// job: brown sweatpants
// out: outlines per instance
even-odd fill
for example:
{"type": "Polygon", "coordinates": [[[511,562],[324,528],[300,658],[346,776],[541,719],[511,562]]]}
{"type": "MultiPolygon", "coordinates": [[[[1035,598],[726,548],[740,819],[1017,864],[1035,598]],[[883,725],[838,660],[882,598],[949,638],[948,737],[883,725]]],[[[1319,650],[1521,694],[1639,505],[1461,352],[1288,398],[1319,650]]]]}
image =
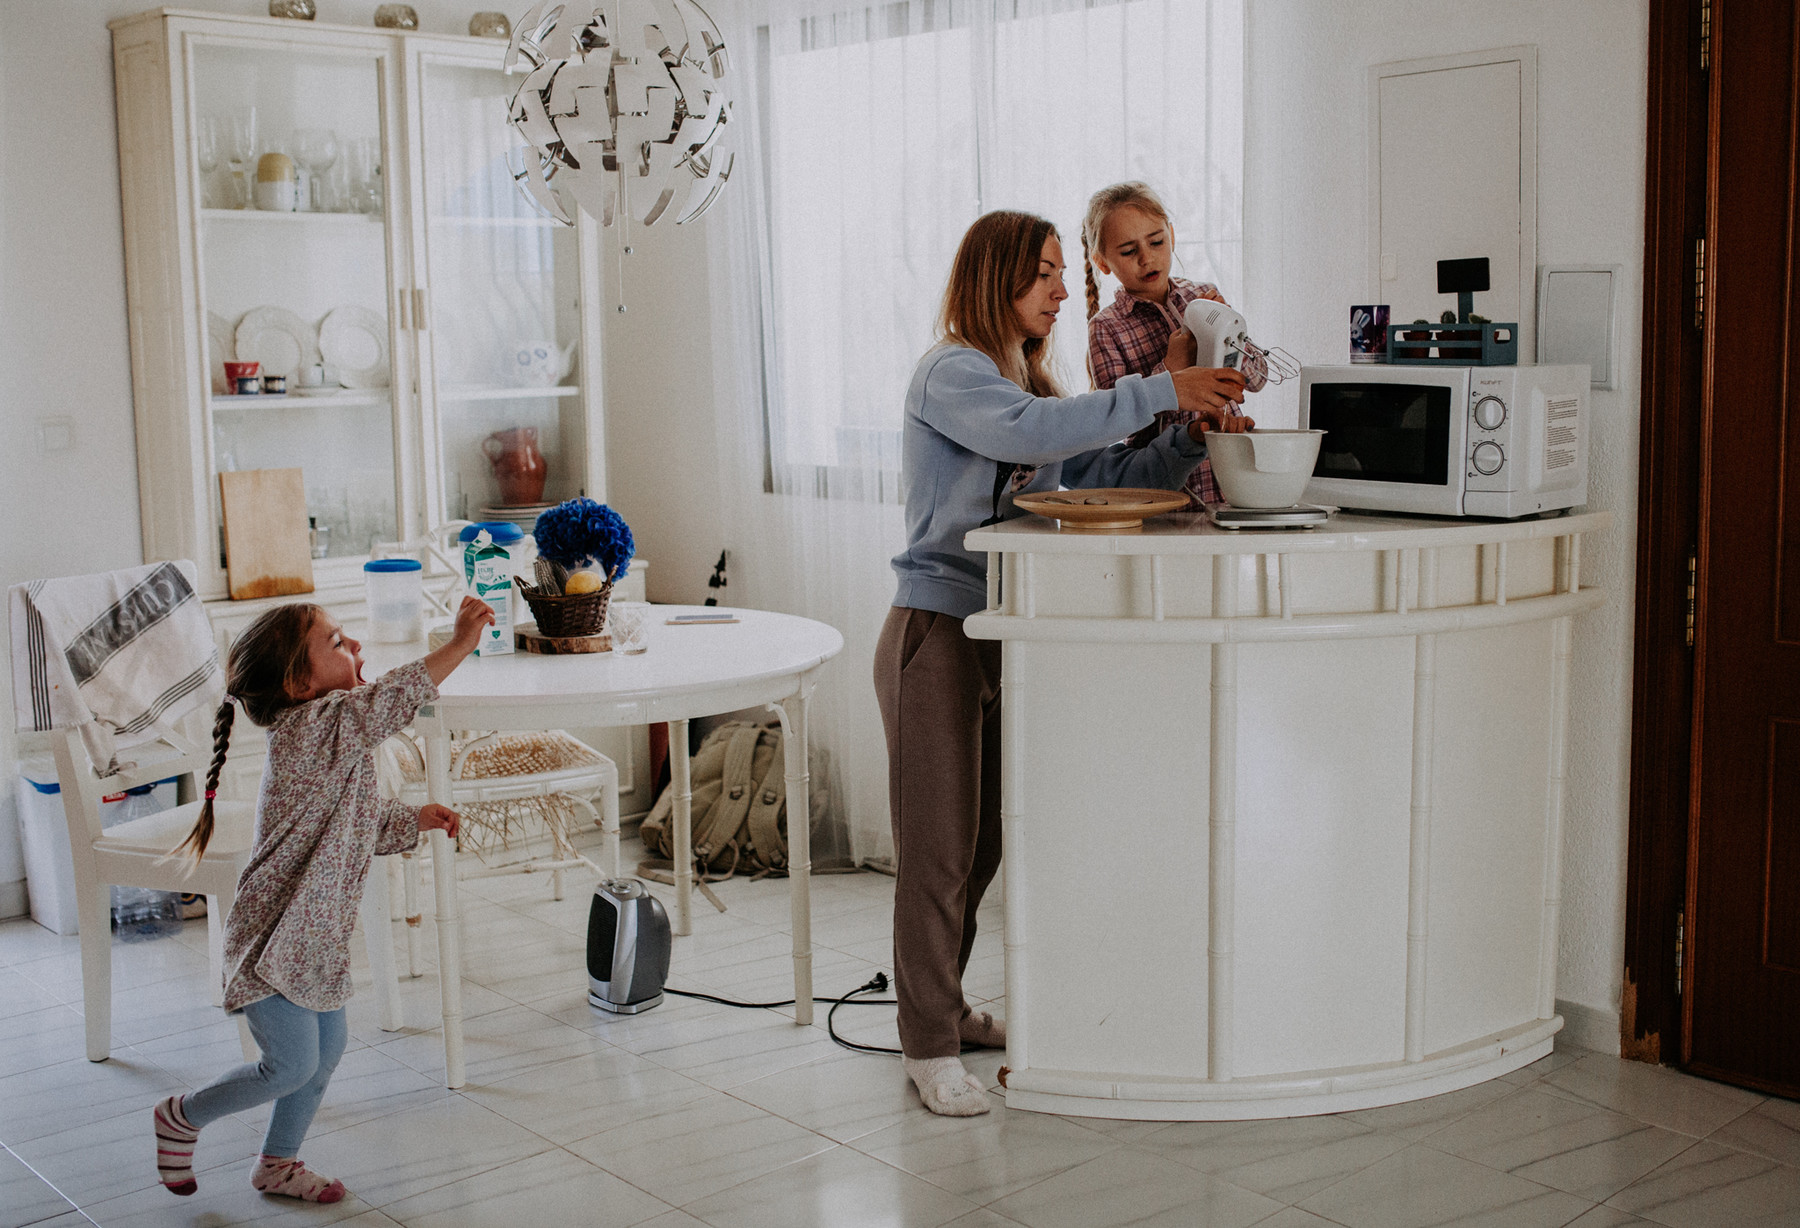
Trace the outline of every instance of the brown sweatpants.
{"type": "Polygon", "coordinates": [[[961,618],[931,611],[891,607],[874,655],[874,682],[885,730],[889,760],[890,806],[897,865],[894,923],[894,963],[900,1041],[905,1056],[919,1060],[960,1053],[959,1023],[970,1013],[960,985],[975,937],[977,910],[1001,860],[1000,689],[1001,647],[997,641],[972,641],[963,632],[961,618]]]}

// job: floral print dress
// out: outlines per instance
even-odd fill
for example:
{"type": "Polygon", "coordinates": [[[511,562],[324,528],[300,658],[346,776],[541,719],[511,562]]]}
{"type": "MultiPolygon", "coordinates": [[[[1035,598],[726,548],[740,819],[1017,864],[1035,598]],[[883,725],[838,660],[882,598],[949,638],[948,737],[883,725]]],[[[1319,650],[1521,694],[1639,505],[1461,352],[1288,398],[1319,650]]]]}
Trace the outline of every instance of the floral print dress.
{"type": "Polygon", "coordinates": [[[420,706],[438,695],[422,660],[395,669],[370,684],[320,697],[283,711],[268,729],[268,755],[261,782],[254,843],[225,926],[225,1007],[230,1013],[277,993],[303,1008],[327,1013],[340,1007],[352,996],[349,944],[372,856],[411,849],[418,839],[417,809],[377,796],[373,751],[383,740],[408,726],[420,706]]]}

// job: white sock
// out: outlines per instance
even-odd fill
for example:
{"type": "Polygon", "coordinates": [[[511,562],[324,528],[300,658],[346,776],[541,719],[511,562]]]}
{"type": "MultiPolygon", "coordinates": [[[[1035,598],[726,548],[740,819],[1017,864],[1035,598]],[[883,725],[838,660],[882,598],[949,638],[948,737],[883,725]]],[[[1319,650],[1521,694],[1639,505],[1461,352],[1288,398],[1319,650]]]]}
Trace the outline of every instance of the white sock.
{"type": "Polygon", "coordinates": [[[983,1086],[963,1065],[958,1056],[926,1059],[903,1058],[903,1067],[917,1088],[923,1103],[931,1112],[941,1115],[962,1117],[988,1113],[991,1107],[983,1086]]]}

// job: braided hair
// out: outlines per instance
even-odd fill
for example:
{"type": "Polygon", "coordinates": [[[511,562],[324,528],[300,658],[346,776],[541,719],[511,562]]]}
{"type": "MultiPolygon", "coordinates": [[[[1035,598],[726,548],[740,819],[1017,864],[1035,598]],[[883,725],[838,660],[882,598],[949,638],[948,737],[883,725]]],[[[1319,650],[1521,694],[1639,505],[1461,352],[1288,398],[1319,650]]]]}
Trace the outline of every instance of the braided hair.
{"type": "Polygon", "coordinates": [[[1091,319],[1099,311],[1099,293],[1092,253],[1100,248],[1102,228],[1113,212],[1122,207],[1133,207],[1161,221],[1173,233],[1173,227],[1166,208],[1153,189],[1141,181],[1129,181],[1107,186],[1091,196],[1081,231],[1086,279],[1087,318],[1091,319]]]}
{"type": "Polygon", "coordinates": [[[184,855],[196,865],[203,856],[214,831],[214,798],[226,758],[237,705],[241,704],[251,722],[267,728],[283,711],[299,702],[294,696],[306,687],[310,670],[307,640],[321,607],[310,603],[293,603],[273,608],[257,618],[233,643],[227,658],[226,695],[216,713],[213,731],[213,755],[208,768],[204,799],[194,827],[170,856],[184,855]]]}

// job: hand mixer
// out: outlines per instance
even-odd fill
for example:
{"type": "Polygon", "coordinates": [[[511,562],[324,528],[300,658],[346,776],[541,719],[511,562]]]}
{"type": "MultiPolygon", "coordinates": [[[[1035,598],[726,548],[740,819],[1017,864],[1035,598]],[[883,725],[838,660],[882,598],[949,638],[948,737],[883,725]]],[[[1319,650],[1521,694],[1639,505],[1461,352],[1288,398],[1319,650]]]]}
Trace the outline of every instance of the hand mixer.
{"type": "Polygon", "coordinates": [[[1196,340],[1195,365],[1202,367],[1222,367],[1249,372],[1251,361],[1261,359],[1268,383],[1279,383],[1298,376],[1301,367],[1292,356],[1278,347],[1267,349],[1259,346],[1249,338],[1244,317],[1226,304],[1202,298],[1189,303],[1184,314],[1184,324],[1196,340]]]}
{"type": "MultiPolygon", "coordinates": [[[[1209,436],[1209,448],[1216,476],[1224,466],[1228,473],[1240,467],[1248,470],[1251,480],[1261,480],[1266,497],[1270,473],[1297,476],[1300,484],[1286,494],[1241,507],[1223,501],[1206,506],[1211,523],[1226,530],[1257,529],[1309,529],[1328,522],[1335,509],[1296,502],[1312,469],[1321,431],[1263,431],[1261,442],[1271,455],[1258,457],[1258,439],[1248,435],[1209,436]],[[1286,500],[1287,506],[1269,506],[1286,500]]],[[[1268,383],[1278,383],[1300,374],[1299,364],[1285,350],[1260,348],[1249,337],[1243,316],[1225,304],[1207,299],[1195,299],[1184,312],[1184,324],[1196,340],[1196,366],[1241,370],[1248,376],[1260,365],[1268,383]]],[[[1222,492],[1229,478],[1219,478],[1222,492]]]]}

